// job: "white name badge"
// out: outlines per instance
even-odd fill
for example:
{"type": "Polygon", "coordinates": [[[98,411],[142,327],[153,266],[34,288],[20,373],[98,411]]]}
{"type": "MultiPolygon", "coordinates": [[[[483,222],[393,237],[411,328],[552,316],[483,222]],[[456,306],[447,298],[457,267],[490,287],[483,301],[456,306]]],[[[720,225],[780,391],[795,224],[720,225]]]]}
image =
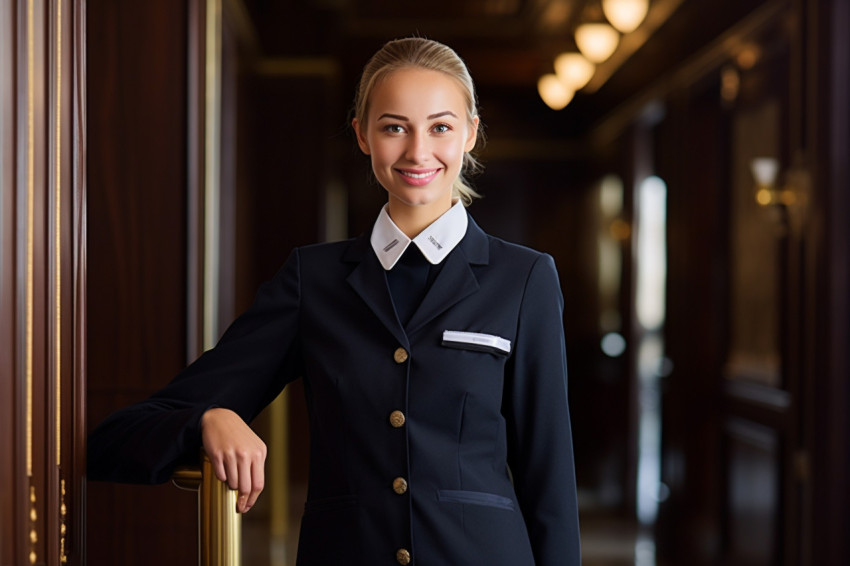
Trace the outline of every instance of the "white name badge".
{"type": "Polygon", "coordinates": [[[495,335],[481,333],[458,331],[445,330],[443,334],[443,345],[451,347],[466,347],[472,349],[478,349],[484,351],[496,351],[506,354],[511,352],[511,343],[510,341],[495,335]]]}

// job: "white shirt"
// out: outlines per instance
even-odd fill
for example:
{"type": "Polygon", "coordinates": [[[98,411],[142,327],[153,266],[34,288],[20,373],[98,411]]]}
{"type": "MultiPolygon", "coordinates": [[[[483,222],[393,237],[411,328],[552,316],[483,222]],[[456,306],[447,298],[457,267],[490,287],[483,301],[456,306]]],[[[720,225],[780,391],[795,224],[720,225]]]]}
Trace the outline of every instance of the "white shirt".
{"type": "Polygon", "coordinates": [[[388,271],[392,269],[407,248],[411,243],[415,244],[430,264],[440,264],[463,238],[466,232],[468,223],[467,214],[460,198],[452,207],[411,240],[397,227],[388,214],[388,204],[383,207],[373,227],[370,242],[383,268],[388,271]]]}

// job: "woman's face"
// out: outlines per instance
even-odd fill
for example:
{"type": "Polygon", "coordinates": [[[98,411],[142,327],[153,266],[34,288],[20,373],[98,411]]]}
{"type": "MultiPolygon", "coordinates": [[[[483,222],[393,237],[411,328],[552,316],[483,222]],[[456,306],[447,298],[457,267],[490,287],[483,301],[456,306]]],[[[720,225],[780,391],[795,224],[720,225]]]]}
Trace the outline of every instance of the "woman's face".
{"type": "Polygon", "coordinates": [[[476,140],[478,118],[474,118],[474,125],[469,123],[461,86],[445,73],[417,68],[396,70],[374,87],[369,102],[369,112],[365,123],[353,122],[360,148],[371,157],[373,171],[380,184],[389,192],[390,206],[422,207],[439,215],[451,206],[453,184],[461,170],[464,153],[472,149],[476,140]]]}

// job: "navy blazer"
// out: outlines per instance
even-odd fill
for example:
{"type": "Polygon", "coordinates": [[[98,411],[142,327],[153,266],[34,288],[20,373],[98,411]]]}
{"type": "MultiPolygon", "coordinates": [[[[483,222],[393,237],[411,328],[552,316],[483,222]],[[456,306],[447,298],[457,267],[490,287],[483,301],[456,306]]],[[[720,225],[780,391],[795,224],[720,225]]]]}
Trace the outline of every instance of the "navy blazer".
{"type": "Polygon", "coordinates": [[[296,248],[276,276],[259,289],[254,305],[231,325],[219,342],[150,399],[113,414],[89,436],[89,477],[93,479],[153,483],[167,481],[177,463],[196,457],[201,441],[199,425],[203,412],[212,406],[231,408],[249,423],[292,380],[303,377],[310,422],[310,478],[298,549],[298,566],[379,566],[410,562],[413,566],[479,565],[497,566],[580,565],[578,514],[567,393],[565,348],[562,319],[563,301],[552,257],[485,234],[470,218],[466,236],[446,258],[443,268],[405,327],[397,319],[384,273],[366,235],[355,240],[296,248]]]}

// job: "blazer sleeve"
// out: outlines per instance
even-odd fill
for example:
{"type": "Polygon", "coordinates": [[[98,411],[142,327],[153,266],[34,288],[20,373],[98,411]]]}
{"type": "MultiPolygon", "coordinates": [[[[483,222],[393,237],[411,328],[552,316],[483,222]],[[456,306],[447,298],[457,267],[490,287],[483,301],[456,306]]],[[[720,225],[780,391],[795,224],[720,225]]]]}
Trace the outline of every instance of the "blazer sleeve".
{"type": "Polygon", "coordinates": [[[506,389],[503,404],[508,427],[509,464],[537,564],[579,566],[581,562],[577,499],[572,441],[567,395],[567,377],[563,322],[563,299],[554,262],[551,256],[543,254],[539,257],[531,268],[520,309],[518,329],[513,354],[506,377],[506,389]]]}
{"type": "Polygon", "coordinates": [[[200,420],[206,410],[215,406],[232,409],[248,423],[278,395],[285,385],[299,375],[298,323],[300,300],[299,255],[295,249],[272,280],[261,285],[251,307],[231,324],[215,347],[203,354],[162,389],[147,399],[113,413],[90,433],[87,446],[88,478],[94,480],[133,483],[162,483],[169,479],[178,464],[196,461],[201,444],[200,420]]]}

